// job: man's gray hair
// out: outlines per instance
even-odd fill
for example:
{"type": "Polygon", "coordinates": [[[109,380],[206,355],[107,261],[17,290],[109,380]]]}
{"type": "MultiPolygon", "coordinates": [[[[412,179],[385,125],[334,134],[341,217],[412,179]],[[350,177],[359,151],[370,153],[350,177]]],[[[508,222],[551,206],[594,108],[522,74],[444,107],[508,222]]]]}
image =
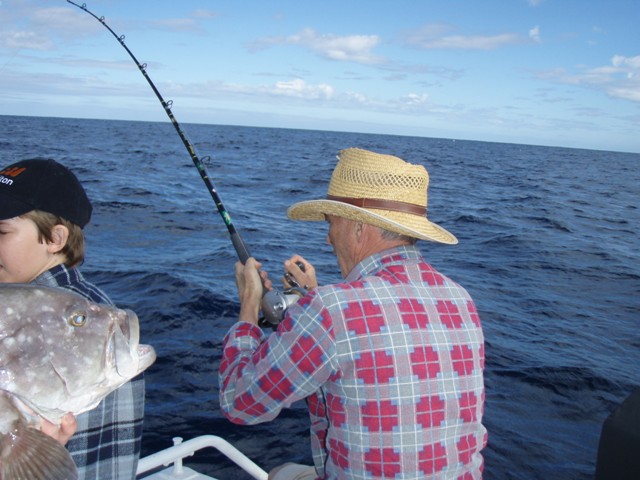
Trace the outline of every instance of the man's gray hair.
{"type": "Polygon", "coordinates": [[[395,240],[402,241],[406,242],[411,245],[415,244],[417,240],[416,238],[401,234],[380,228],[381,235],[383,239],[392,241],[395,240]]]}

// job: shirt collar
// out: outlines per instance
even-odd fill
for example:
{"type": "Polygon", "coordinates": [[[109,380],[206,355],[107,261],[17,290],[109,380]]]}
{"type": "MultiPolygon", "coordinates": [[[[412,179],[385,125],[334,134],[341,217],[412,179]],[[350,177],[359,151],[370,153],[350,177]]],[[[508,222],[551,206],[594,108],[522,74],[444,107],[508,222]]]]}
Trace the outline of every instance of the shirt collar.
{"type": "Polygon", "coordinates": [[[59,264],[44,272],[34,279],[32,283],[43,286],[58,287],[64,287],[72,284],[82,278],[80,272],[74,268],[69,268],[63,264],[59,264]]]}
{"type": "Polygon", "coordinates": [[[345,279],[346,282],[352,282],[360,279],[366,276],[372,275],[389,266],[405,263],[409,260],[413,260],[417,261],[421,260],[421,254],[418,248],[413,245],[395,247],[379,252],[364,259],[352,269],[345,279]]]}

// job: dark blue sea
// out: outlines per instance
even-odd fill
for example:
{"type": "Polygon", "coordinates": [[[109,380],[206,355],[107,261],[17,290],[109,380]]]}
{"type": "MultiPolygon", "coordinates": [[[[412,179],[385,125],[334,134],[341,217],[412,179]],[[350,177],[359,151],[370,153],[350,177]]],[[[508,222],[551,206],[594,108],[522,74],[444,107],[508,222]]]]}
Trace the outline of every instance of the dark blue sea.
{"type": "MultiPolygon", "coordinates": [[[[430,173],[429,218],[455,233],[461,242],[456,246],[421,243],[427,261],[466,287],[478,305],[486,337],[486,390],[485,423],[489,432],[485,471],[485,479],[592,479],[602,423],[615,406],[640,385],[640,154],[445,139],[229,126],[185,124],[181,125],[203,160],[224,204],[249,249],[276,281],[282,274],[282,262],[295,251],[315,264],[321,284],[339,280],[339,271],[325,239],[327,224],[288,221],[284,211],[293,202],[324,196],[339,149],[357,147],[393,154],[426,166],[430,173]]],[[[223,220],[171,122],[162,123],[0,116],[1,165],[34,156],[52,157],[71,167],[83,182],[94,205],[94,216],[86,230],[88,257],[82,270],[121,306],[133,309],[140,316],[143,341],[156,347],[159,359],[147,372],[147,399],[143,455],[171,445],[171,438],[213,434],[226,438],[266,470],[286,460],[311,462],[305,405],[296,405],[268,424],[238,428],[223,418],[219,410],[217,380],[222,338],[238,312],[233,272],[236,256],[223,220]]],[[[224,479],[249,478],[214,450],[195,454],[189,464],[224,479]]]]}

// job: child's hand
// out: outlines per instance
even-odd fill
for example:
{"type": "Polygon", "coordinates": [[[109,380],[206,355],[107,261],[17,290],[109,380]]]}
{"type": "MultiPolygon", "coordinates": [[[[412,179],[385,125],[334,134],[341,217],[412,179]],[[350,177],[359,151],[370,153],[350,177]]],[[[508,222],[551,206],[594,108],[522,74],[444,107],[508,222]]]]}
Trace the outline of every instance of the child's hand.
{"type": "Polygon", "coordinates": [[[61,420],[61,424],[58,426],[44,419],[41,422],[41,431],[55,439],[64,446],[76,432],[77,428],[77,422],[75,416],[68,412],[61,420]]]}

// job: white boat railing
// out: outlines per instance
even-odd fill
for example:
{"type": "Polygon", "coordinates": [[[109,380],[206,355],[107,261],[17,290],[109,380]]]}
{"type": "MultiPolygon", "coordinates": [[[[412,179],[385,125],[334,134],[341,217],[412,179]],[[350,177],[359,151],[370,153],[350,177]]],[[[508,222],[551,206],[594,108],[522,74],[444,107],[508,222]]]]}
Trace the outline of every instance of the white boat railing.
{"type": "Polygon", "coordinates": [[[187,457],[191,456],[198,450],[205,448],[211,447],[215,448],[231,460],[257,480],[268,480],[268,474],[245,455],[224,439],[220,437],[212,435],[203,435],[183,442],[181,437],[175,437],[173,446],[142,458],[138,461],[137,476],[162,466],[167,466],[172,463],[174,464],[174,471],[177,477],[182,473],[182,460],[187,457]]]}

